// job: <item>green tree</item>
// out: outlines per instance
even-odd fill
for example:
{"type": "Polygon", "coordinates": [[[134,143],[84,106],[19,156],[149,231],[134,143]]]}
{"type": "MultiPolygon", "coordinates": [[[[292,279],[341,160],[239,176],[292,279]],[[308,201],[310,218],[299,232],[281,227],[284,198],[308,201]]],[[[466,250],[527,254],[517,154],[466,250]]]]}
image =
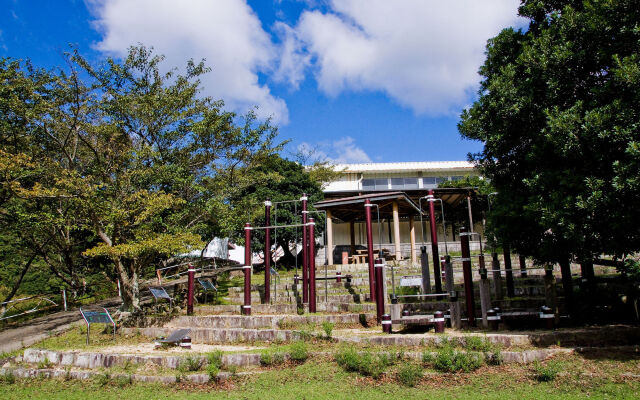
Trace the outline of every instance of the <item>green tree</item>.
{"type": "Polygon", "coordinates": [[[532,255],[540,262],[555,262],[572,256],[587,262],[603,252],[621,257],[639,249],[640,237],[640,136],[638,132],[640,120],[640,9],[636,1],[555,1],[529,0],[523,1],[518,13],[531,21],[527,30],[506,29],[488,42],[485,63],[480,69],[482,78],[478,101],[462,113],[459,129],[463,136],[484,142],[483,152],[471,156],[499,193],[493,201],[490,222],[499,239],[510,243],[521,254],[532,255]]]}
{"type": "MultiPolygon", "coordinates": [[[[256,225],[265,226],[263,202],[268,199],[274,203],[272,210],[272,224],[296,224],[301,223],[301,203],[290,203],[274,204],[277,202],[298,200],[304,192],[308,197],[309,210],[313,211],[312,204],[323,199],[322,184],[334,179],[336,175],[332,168],[325,163],[317,162],[307,168],[298,162],[285,159],[275,154],[258,167],[251,169],[251,174],[268,177],[270,179],[262,179],[244,189],[239,196],[250,205],[252,212],[247,221],[253,221],[256,225]]],[[[300,228],[283,228],[271,233],[273,244],[282,249],[283,253],[281,265],[292,266],[295,262],[295,256],[292,252],[296,244],[300,244],[302,240],[302,232],[300,228]]],[[[264,230],[255,230],[252,236],[252,247],[257,251],[263,251],[265,234],[264,230]]],[[[316,222],[315,230],[318,235],[323,234],[325,218],[323,214],[311,212],[310,217],[314,218],[316,222]]]]}
{"type": "MultiPolygon", "coordinates": [[[[236,231],[237,205],[230,202],[232,194],[253,183],[255,178],[247,173],[279,149],[273,142],[278,131],[267,122],[258,123],[252,113],[242,118],[222,110],[223,103],[201,95],[198,77],[209,71],[202,63],[188,62],[183,75],[173,70],[161,72],[162,58],[146,47],[131,47],[127,57],[121,62],[111,59],[97,68],[75,52],[68,57],[68,71],[45,75],[50,79],[34,90],[40,76],[16,73],[25,80],[24,90],[31,98],[15,96],[6,104],[10,113],[25,114],[30,118],[6,118],[19,138],[3,137],[1,160],[11,173],[2,180],[3,216],[20,215],[20,219],[8,220],[6,226],[14,230],[38,233],[34,241],[39,256],[47,262],[47,254],[56,252],[55,260],[78,270],[79,263],[95,269],[107,263],[115,268],[108,271],[122,281],[124,309],[139,311],[139,280],[154,265],[169,257],[204,245],[203,240],[215,234],[236,231]],[[41,104],[41,110],[32,111],[33,104],[41,104]]],[[[14,85],[13,93],[21,93],[19,85],[14,85]]]]}

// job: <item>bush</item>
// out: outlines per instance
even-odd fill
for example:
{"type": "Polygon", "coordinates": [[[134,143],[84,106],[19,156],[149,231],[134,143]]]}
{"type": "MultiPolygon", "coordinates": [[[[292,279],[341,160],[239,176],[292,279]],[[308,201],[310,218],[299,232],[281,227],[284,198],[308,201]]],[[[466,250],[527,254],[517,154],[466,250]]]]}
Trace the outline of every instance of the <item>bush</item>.
{"type": "Polygon", "coordinates": [[[555,380],[562,367],[562,366],[559,362],[551,361],[546,364],[548,365],[543,365],[536,361],[534,365],[535,375],[536,380],[540,382],[549,382],[555,380]]]}
{"type": "Polygon", "coordinates": [[[309,356],[307,346],[304,342],[300,341],[293,343],[290,347],[290,357],[293,361],[297,362],[302,363],[307,360],[309,356]]]}
{"type": "Polygon", "coordinates": [[[425,364],[432,364],[435,362],[435,358],[432,352],[428,351],[424,351],[422,354],[422,363],[425,364]]]}
{"type": "Polygon", "coordinates": [[[261,353],[260,360],[261,365],[266,366],[278,365],[284,363],[284,354],[280,352],[277,352],[266,350],[261,353]]]}
{"type": "Polygon", "coordinates": [[[218,377],[218,374],[220,370],[218,366],[217,365],[213,363],[209,363],[207,366],[206,370],[208,375],[211,382],[217,381],[218,377]]]}
{"type": "Polygon", "coordinates": [[[455,350],[450,345],[437,350],[433,363],[433,367],[437,370],[443,372],[459,372],[457,371],[470,372],[482,366],[484,360],[481,354],[477,352],[462,352],[455,350]]]}
{"type": "Polygon", "coordinates": [[[335,356],[336,361],[345,371],[352,372],[358,372],[365,376],[370,376],[376,379],[380,377],[384,372],[384,368],[391,364],[391,358],[388,354],[375,356],[369,352],[358,353],[354,347],[344,347],[339,349],[335,356]]]}
{"type": "Polygon", "coordinates": [[[98,385],[103,386],[108,385],[111,380],[110,374],[108,373],[102,373],[104,374],[100,374],[96,375],[95,380],[98,385]]]}
{"type": "Polygon", "coordinates": [[[125,376],[118,376],[115,381],[118,386],[122,388],[132,384],[133,383],[133,379],[131,374],[129,374],[125,376]]]}
{"type": "Polygon", "coordinates": [[[399,369],[397,374],[397,378],[403,385],[413,387],[417,385],[422,377],[423,373],[421,366],[414,364],[407,363],[409,364],[403,364],[399,369]]]}
{"type": "Polygon", "coordinates": [[[51,368],[53,364],[51,363],[49,359],[45,356],[44,360],[39,362],[38,361],[37,368],[40,369],[47,369],[51,368]]]}
{"type": "Polygon", "coordinates": [[[203,364],[203,360],[198,356],[187,356],[181,360],[179,364],[177,370],[183,373],[199,371],[203,364]]]}
{"type": "Polygon", "coordinates": [[[10,385],[15,383],[16,379],[12,371],[8,371],[4,373],[6,374],[0,375],[0,383],[8,384],[10,385]]]}
{"type": "Polygon", "coordinates": [[[335,323],[327,322],[329,321],[324,321],[322,324],[322,328],[325,333],[327,339],[331,339],[332,335],[332,332],[335,326],[335,323]]]}
{"type": "Polygon", "coordinates": [[[479,336],[465,336],[465,344],[464,348],[469,351],[488,352],[492,350],[493,346],[490,341],[483,337],[479,336]]]}
{"type": "Polygon", "coordinates": [[[208,365],[212,365],[216,367],[217,369],[221,369],[223,364],[222,362],[222,358],[223,354],[222,351],[218,350],[217,351],[211,352],[207,354],[207,357],[208,365]]]}
{"type": "Polygon", "coordinates": [[[360,358],[358,353],[353,346],[348,346],[346,347],[342,347],[336,352],[335,359],[338,364],[347,372],[355,372],[359,371],[359,364],[360,358]]]}

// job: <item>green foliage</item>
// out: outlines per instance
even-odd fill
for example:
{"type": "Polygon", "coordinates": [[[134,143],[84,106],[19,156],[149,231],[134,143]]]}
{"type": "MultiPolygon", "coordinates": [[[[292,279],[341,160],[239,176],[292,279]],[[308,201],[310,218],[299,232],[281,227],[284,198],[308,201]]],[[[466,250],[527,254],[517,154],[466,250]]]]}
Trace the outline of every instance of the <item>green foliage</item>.
{"type": "Polygon", "coordinates": [[[131,374],[126,374],[128,375],[121,375],[117,377],[116,376],[115,383],[116,385],[121,388],[131,385],[133,382],[133,378],[131,374]]]}
{"type": "Polygon", "coordinates": [[[222,351],[218,350],[217,350],[207,354],[207,359],[208,365],[212,365],[218,368],[219,369],[221,369],[223,365],[222,360],[223,355],[222,351]]]}
{"type": "Polygon", "coordinates": [[[95,375],[94,379],[96,383],[100,386],[104,386],[108,385],[111,381],[111,375],[107,372],[106,372],[95,375]]]}
{"type": "Polygon", "coordinates": [[[423,375],[423,371],[421,366],[411,363],[407,363],[400,366],[397,373],[397,378],[400,383],[406,386],[413,387],[417,385],[420,381],[423,375]]]}
{"type": "Polygon", "coordinates": [[[322,328],[325,334],[327,339],[331,339],[332,337],[332,333],[335,326],[335,323],[332,323],[328,321],[324,321],[322,324],[322,328]]]}
{"type": "Polygon", "coordinates": [[[534,365],[534,372],[536,380],[540,382],[549,382],[555,380],[558,374],[562,369],[562,363],[555,361],[550,361],[545,365],[540,363],[536,361],[534,365]]]}
{"type": "MultiPolygon", "coordinates": [[[[99,282],[121,280],[124,308],[139,311],[138,279],[153,273],[153,266],[173,256],[204,246],[203,238],[233,236],[245,221],[247,208],[238,194],[249,186],[269,179],[271,175],[259,173],[258,168],[282,147],[274,142],[278,130],[268,122],[258,122],[252,112],[241,118],[223,110],[223,103],[201,95],[200,78],[209,71],[202,63],[188,61],[182,75],[162,65],[164,58],[143,46],[131,47],[123,61],[108,59],[97,68],[76,52],[65,55],[69,71],[45,72],[16,61],[0,59],[0,149],[0,168],[4,172],[0,184],[0,265],[7,265],[11,288],[18,288],[34,268],[47,272],[42,276],[57,290],[62,284],[75,292],[82,291],[87,278],[99,274],[99,282]]],[[[0,287],[0,295],[14,296],[15,290],[0,287]]],[[[6,275],[3,266],[0,276],[6,275]]]]}
{"type": "Polygon", "coordinates": [[[285,360],[285,354],[282,352],[270,350],[263,350],[260,355],[260,361],[261,365],[266,366],[273,366],[283,364],[285,360]]]}
{"type": "Polygon", "coordinates": [[[354,346],[343,346],[336,352],[335,357],[336,362],[346,371],[351,372],[357,372],[365,376],[370,376],[375,379],[377,379],[383,374],[386,367],[390,366],[393,362],[388,354],[379,355],[375,355],[370,352],[358,352],[354,346]]]}
{"type": "Polygon", "coordinates": [[[308,359],[309,355],[308,349],[306,343],[303,341],[296,341],[290,345],[289,352],[291,360],[299,363],[303,363],[308,359]]]}
{"type": "Polygon", "coordinates": [[[640,201],[640,92],[636,89],[640,83],[640,32],[638,25],[640,10],[634,0],[572,2],[568,1],[524,0],[519,10],[520,15],[530,20],[527,30],[506,29],[488,42],[484,65],[480,68],[481,80],[478,100],[462,114],[458,128],[463,136],[484,142],[482,153],[469,155],[499,194],[492,198],[491,212],[486,227],[504,244],[509,244],[520,254],[534,257],[538,263],[565,261],[571,258],[588,261],[603,253],[623,257],[640,249],[640,209],[636,206],[640,201]]]}
{"type": "Polygon", "coordinates": [[[187,356],[182,359],[179,363],[177,369],[179,371],[182,373],[199,371],[203,365],[203,359],[199,356],[195,355],[193,356],[187,356]]]}
{"type": "Polygon", "coordinates": [[[218,379],[218,375],[220,371],[220,368],[215,364],[208,364],[206,370],[210,380],[212,382],[216,381],[218,379]]]}
{"type": "MultiPolygon", "coordinates": [[[[470,372],[481,367],[484,361],[484,359],[481,353],[470,351],[459,351],[450,346],[444,346],[438,349],[432,362],[434,369],[443,372],[456,372],[460,371],[465,372],[470,372]]],[[[423,355],[423,361],[425,358],[423,353],[423,355]]]]}
{"type": "Polygon", "coordinates": [[[42,361],[38,362],[37,367],[39,369],[48,369],[52,367],[53,365],[48,358],[48,357],[45,356],[45,357],[42,361]]]}
{"type": "Polygon", "coordinates": [[[11,385],[15,383],[16,379],[15,376],[12,371],[8,370],[4,374],[0,375],[0,383],[5,384],[11,385]]]}

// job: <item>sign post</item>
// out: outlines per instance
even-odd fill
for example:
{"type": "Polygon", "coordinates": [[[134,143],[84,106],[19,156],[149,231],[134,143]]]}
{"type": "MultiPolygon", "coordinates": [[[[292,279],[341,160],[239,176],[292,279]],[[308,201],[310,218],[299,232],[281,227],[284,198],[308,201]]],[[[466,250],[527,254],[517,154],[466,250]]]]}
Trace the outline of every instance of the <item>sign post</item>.
{"type": "Polygon", "coordinates": [[[87,311],[80,308],[80,312],[84,320],[87,325],[87,333],[86,344],[88,345],[89,343],[90,327],[92,323],[98,323],[111,324],[113,327],[113,338],[115,342],[116,325],[106,308],[102,308],[103,311],[87,311]]]}

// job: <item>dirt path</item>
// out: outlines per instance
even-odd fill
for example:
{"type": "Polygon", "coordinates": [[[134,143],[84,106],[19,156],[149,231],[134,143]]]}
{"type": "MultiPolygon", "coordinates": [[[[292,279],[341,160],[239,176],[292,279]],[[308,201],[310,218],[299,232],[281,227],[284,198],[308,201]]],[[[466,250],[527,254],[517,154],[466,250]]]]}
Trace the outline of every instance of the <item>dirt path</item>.
{"type": "MultiPolygon", "coordinates": [[[[59,312],[30,320],[19,326],[6,329],[0,332],[0,354],[4,352],[11,352],[29,346],[42,340],[53,334],[69,329],[73,323],[82,321],[79,311],[75,308],[74,310],[59,312]]],[[[120,300],[116,297],[102,301],[94,306],[111,308],[120,304],[120,300]]]]}

